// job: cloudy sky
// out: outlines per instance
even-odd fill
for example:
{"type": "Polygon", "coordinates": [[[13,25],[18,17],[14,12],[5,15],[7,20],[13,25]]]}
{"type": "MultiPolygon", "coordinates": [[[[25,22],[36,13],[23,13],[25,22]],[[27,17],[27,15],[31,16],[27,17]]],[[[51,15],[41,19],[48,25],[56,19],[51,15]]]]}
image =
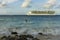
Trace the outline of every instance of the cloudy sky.
{"type": "Polygon", "coordinates": [[[60,0],[0,0],[0,15],[3,15],[1,14],[6,15],[26,15],[29,11],[34,10],[48,10],[48,9],[56,11],[56,13],[54,13],[60,15],[60,10],[59,12],[60,8],[60,0]]]}

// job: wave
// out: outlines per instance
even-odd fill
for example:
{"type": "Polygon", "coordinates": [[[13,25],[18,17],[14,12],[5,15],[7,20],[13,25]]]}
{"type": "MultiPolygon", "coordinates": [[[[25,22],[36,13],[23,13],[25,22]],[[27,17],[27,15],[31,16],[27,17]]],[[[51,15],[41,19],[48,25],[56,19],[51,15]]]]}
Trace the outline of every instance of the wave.
{"type": "Polygon", "coordinates": [[[17,32],[19,34],[26,34],[37,35],[38,33],[49,34],[56,35],[60,35],[60,29],[56,29],[55,27],[55,29],[49,28],[45,29],[47,28],[43,29],[45,28],[40,29],[36,30],[38,29],[30,28],[23,28],[25,27],[21,28],[11,28],[5,27],[1,27],[0,30],[0,34],[3,35],[10,35],[12,31],[13,32],[17,32]]]}
{"type": "Polygon", "coordinates": [[[0,21],[4,21],[6,19],[0,19],[0,21]]]}

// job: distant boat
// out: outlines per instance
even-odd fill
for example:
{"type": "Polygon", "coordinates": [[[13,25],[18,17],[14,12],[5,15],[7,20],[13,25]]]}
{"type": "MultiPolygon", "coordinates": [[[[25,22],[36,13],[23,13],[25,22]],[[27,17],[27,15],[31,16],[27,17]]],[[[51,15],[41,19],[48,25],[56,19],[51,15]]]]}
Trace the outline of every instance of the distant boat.
{"type": "Polygon", "coordinates": [[[56,12],[54,11],[32,11],[28,12],[28,15],[52,15],[56,12]]]}

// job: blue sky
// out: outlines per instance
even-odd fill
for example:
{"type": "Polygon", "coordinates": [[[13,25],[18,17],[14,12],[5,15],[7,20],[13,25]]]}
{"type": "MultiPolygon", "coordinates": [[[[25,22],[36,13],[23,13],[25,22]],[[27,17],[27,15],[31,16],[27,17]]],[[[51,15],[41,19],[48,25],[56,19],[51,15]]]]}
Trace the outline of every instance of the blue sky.
{"type": "MultiPolygon", "coordinates": [[[[0,15],[26,15],[29,11],[34,10],[46,10],[46,8],[43,8],[43,5],[49,1],[47,0],[31,0],[29,4],[26,8],[21,7],[21,6],[24,2],[26,0],[17,0],[17,1],[9,3],[6,3],[6,6],[1,8],[0,9],[0,15]]],[[[60,0],[56,0],[56,4],[52,7],[49,9],[57,11],[56,12],[56,14],[60,15],[60,11],[59,13],[60,7],[60,2],[59,4],[60,0]]],[[[11,0],[9,0],[9,1],[10,1],[11,0]]]]}

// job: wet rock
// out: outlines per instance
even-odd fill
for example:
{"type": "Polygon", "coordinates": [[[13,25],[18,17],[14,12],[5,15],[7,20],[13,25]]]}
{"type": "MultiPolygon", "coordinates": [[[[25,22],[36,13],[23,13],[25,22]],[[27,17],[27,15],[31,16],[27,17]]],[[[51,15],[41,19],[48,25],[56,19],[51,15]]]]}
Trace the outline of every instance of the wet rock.
{"type": "Polygon", "coordinates": [[[26,35],[27,38],[35,38],[31,35],[26,35]]]}
{"type": "Polygon", "coordinates": [[[18,37],[29,38],[35,38],[31,35],[21,35],[18,37]]]}
{"type": "Polygon", "coordinates": [[[34,40],[39,40],[41,39],[35,38],[31,39],[34,40]]]}
{"type": "Polygon", "coordinates": [[[17,32],[11,32],[11,35],[7,36],[8,37],[4,36],[0,39],[3,40],[38,40],[40,39],[36,38],[33,36],[29,34],[20,35],[19,36],[17,32]]]}
{"type": "Polygon", "coordinates": [[[20,37],[20,39],[18,40],[27,40],[27,38],[20,37]]]}
{"type": "Polygon", "coordinates": [[[10,34],[7,38],[7,40],[11,40],[11,37],[10,34]]]}
{"type": "Polygon", "coordinates": [[[1,40],[7,40],[7,38],[8,37],[5,36],[1,37],[1,40]]]}
{"type": "Polygon", "coordinates": [[[16,32],[11,32],[11,34],[19,34],[16,32]]]}
{"type": "Polygon", "coordinates": [[[18,39],[18,35],[12,36],[11,35],[6,38],[9,40],[17,40],[18,39]]]}
{"type": "Polygon", "coordinates": [[[39,35],[43,35],[43,33],[38,33],[39,35]]]}
{"type": "Polygon", "coordinates": [[[18,35],[15,35],[15,40],[20,40],[20,39],[18,35]]]}
{"type": "Polygon", "coordinates": [[[19,38],[20,36],[20,40],[31,40],[29,39],[34,40],[40,40],[37,38],[35,38],[31,35],[20,35],[19,38]]]}
{"type": "Polygon", "coordinates": [[[27,40],[26,35],[20,35],[19,38],[19,40],[27,40]]]}

